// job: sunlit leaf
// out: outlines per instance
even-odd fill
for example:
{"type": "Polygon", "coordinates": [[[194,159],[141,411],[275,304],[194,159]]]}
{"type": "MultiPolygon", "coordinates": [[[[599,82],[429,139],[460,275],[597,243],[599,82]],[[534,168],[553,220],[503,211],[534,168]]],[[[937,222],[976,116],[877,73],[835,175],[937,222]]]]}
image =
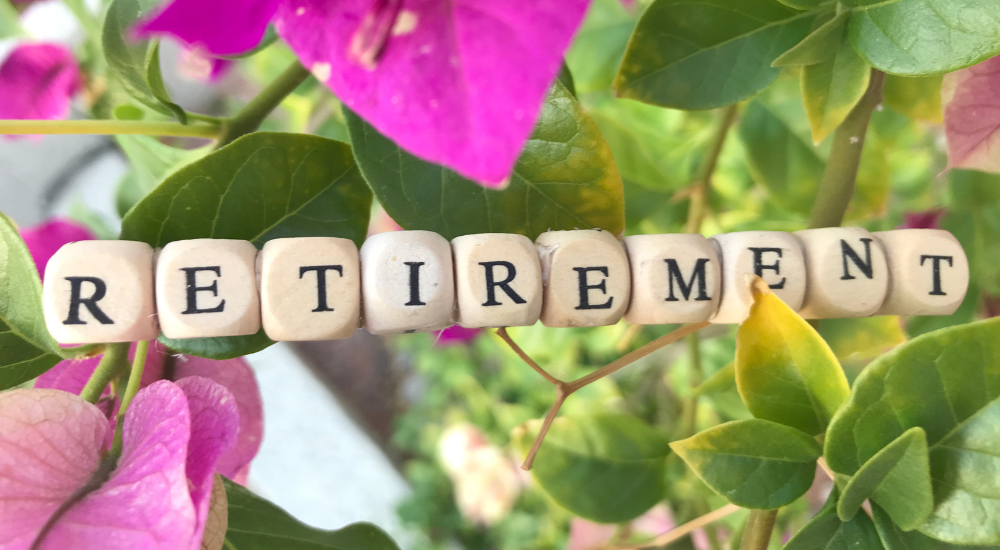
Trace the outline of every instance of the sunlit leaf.
{"type": "Polygon", "coordinates": [[[803,99],[812,132],[813,142],[819,143],[842,122],[864,94],[869,84],[870,68],[866,62],[858,56],[844,36],[843,40],[838,41],[834,46],[834,55],[818,63],[805,66],[802,71],[801,84],[803,99]]]}
{"type": "Polygon", "coordinates": [[[883,104],[888,107],[915,120],[924,122],[939,123],[943,122],[942,101],[942,75],[937,75],[918,77],[904,77],[892,75],[886,75],[883,87],[883,104]]]}

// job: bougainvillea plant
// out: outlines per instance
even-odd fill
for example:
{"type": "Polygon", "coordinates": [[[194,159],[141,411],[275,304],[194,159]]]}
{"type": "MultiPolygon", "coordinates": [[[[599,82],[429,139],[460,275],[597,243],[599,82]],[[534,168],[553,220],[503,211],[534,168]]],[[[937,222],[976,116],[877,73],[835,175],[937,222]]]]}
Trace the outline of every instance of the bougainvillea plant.
{"type": "MultiPolygon", "coordinates": [[[[466,330],[394,337],[389,345],[425,384],[397,416],[392,439],[414,492],[398,511],[424,548],[595,550],[685,545],[701,549],[896,550],[1000,547],[1000,320],[1000,180],[1000,4],[995,0],[310,0],[62,0],[79,24],[79,39],[63,44],[33,37],[32,0],[0,0],[0,135],[112,134],[130,166],[116,193],[121,238],[161,246],[193,237],[245,239],[258,246],[279,237],[336,236],[362,242],[370,231],[424,229],[451,237],[498,231],[535,237],[548,229],[601,228],[618,235],[860,226],[872,230],[912,227],[948,229],[964,244],[972,272],[967,299],[954,315],[936,318],[891,316],[807,322],[759,284],[749,316],[737,329],[706,325],[466,330]],[[161,41],[179,42],[184,73],[217,87],[217,110],[201,113],[174,99],[161,63],[161,41]]],[[[373,524],[353,524],[333,532],[310,528],[243,486],[261,443],[264,412],[254,372],[242,358],[274,344],[264,335],[62,347],[48,334],[42,317],[40,272],[59,245],[95,237],[89,228],[67,218],[20,228],[0,215],[0,550],[83,548],[394,550],[398,545],[373,524]]]]}

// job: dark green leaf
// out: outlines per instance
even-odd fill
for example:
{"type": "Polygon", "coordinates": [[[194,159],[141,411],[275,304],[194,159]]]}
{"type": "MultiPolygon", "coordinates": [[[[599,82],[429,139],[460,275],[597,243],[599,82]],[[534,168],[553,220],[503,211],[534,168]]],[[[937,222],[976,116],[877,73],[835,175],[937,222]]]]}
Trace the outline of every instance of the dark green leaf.
{"type": "Polygon", "coordinates": [[[233,550],[333,550],[400,550],[390,537],[376,526],[368,523],[356,523],[339,530],[327,531],[313,528],[298,521],[283,510],[240,485],[225,478],[224,482],[228,501],[228,525],[225,548],[233,550]]]}
{"type": "Polygon", "coordinates": [[[161,334],[159,341],[170,348],[174,352],[217,360],[231,359],[263,350],[275,342],[268,338],[263,329],[252,335],[203,338],[173,339],[167,338],[161,334]]]}
{"type": "Polygon", "coordinates": [[[799,430],[767,420],[750,419],[730,422],[703,431],[688,439],[673,442],[669,445],[707,485],[736,505],[748,508],[772,509],[787,505],[803,495],[809,488],[815,475],[816,461],[821,453],[821,447],[815,440],[799,430]]]}
{"type": "Polygon", "coordinates": [[[116,139],[122,151],[129,160],[131,170],[120,183],[116,192],[116,204],[119,214],[124,217],[128,210],[157,186],[165,177],[181,167],[209,153],[213,146],[189,150],[181,149],[164,144],[152,137],[136,135],[118,135],[116,139]]]}
{"type": "MultiPolygon", "coordinates": [[[[537,456],[531,471],[536,481],[555,501],[576,515],[600,523],[618,523],[631,520],[643,514],[663,498],[666,490],[664,470],[669,448],[667,439],[658,431],[634,417],[622,415],[598,415],[585,417],[562,417],[554,422],[537,456]]],[[[515,442],[522,451],[528,450],[538,430],[539,422],[532,422],[515,432],[515,442]]]]}
{"type": "Polygon", "coordinates": [[[59,347],[46,328],[43,315],[41,284],[32,258],[12,221],[0,213],[0,351],[0,390],[11,388],[36,377],[49,369],[61,360],[59,347]]]}
{"type": "Polygon", "coordinates": [[[778,0],[783,4],[792,8],[800,10],[810,10],[815,8],[819,6],[822,2],[822,0],[778,0]]]}
{"type": "Polygon", "coordinates": [[[879,504],[891,517],[895,524],[908,531],[918,527],[931,512],[933,507],[933,500],[926,435],[919,426],[910,429],[866,462],[850,480],[844,488],[838,505],[837,514],[843,522],[853,517],[866,499],[870,498],[879,504]]]}
{"type": "Polygon", "coordinates": [[[857,379],[850,398],[832,419],[825,441],[825,455],[830,468],[842,474],[853,475],[872,457],[909,429],[919,426],[927,433],[935,503],[934,512],[919,529],[934,538],[956,544],[1000,544],[1000,433],[996,428],[1000,423],[1000,318],[929,333],[909,341],[871,363],[857,379]]]}
{"type": "Polygon", "coordinates": [[[883,550],[878,534],[870,518],[864,513],[857,514],[847,522],[841,522],[836,513],[838,495],[838,491],[834,489],[823,508],[797,533],[785,545],[784,550],[883,550]]]}
{"type": "Polygon", "coordinates": [[[577,95],[573,75],[565,61],[561,66],[560,72],[558,76],[558,80],[572,96],[576,97],[577,95]]]}
{"type": "Polygon", "coordinates": [[[549,230],[599,228],[618,234],[624,229],[624,201],[621,181],[611,153],[597,127],[567,90],[558,83],[553,86],[532,136],[526,144],[507,188],[498,191],[486,189],[441,166],[426,162],[407,153],[352,112],[345,110],[358,164],[386,212],[404,228],[434,231],[449,239],[466,234],[496,232],[524,234],[530,238],[549,230]]]}
{"type": "Polygon", "coordinates": [[[954,71],[977,63],[1000,53],[1000,4],[994,0],[847,0],[844,4],[855,7],[849,23],[850,40],[856,50],[873,66],[888,73],[907,76],[930,75],[954,71]]]}
{"type": "Polygon", "coordinates": [[[827,60],[835,55],[840,44],[850,12],[845,11],[832,17],[810,33],[807,37],[773,61],[771,66],[778,67],[800,66],[816,64],[827,60]]]}
{"type": "Polygon", "coordinates": [[[872,508],[874,524],[885,550],[984,550],[997,547],[967,546],[953,545],[933,539],[915,530],[911,531],[904,531],[894,524],[888,514],[877,505],[873,503],[872,508]]]}
{"type": "Polygon", "coordinates": [[[582,94],[610,89],[630,36],[636,24],[636,18],[628,13],[620,0],[593,0],[585,20],[575,36],[572,46],[566,56],[566,62],[572,71],[577,90],[582,94]]]}
{"type": "Polygon", "coordinates": [[[642,15],[631,38],[615,82],[615,88],[620,96],[662,106],[686,109],[706,109],[728,105],[745,99],[766,87],[776,79],[781,70],[770,66],[774,60],[809,34],[815,13],[792,10],[775,0],[656,0],[642,15]]]}
{"type": "Polygon", "coordinates": [[[174,116],[184,124],[187,120],[186,113],[182,108],[171,101],[163,85],[159,67],[158,41],[149,42],[132,40],[129,34],[134,23],[158,3],[153,0],[113,0],[108,9],[102,33],[102,44],[106,60],[111,71],[130,95],[147,106],[161,113],[174,116]]]}

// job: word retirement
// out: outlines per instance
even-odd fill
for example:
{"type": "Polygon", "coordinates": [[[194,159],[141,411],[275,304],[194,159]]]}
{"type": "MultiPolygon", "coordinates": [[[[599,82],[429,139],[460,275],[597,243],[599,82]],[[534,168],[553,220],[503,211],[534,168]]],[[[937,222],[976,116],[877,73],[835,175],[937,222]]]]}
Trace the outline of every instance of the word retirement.
{"type": "Polygon", "coordinates": [[[807,318],[861,317],[876,314],[940,315],[952,313],[963,300],[969,277],[967,258],[958,240],[944,230],[910,229],[871,233],[859,228],[827,228],[792,233],[761,231],[722,234],[709,238],[693,234],[641,235],[618,240],[608,232],[596,230],[552,231],[543,234],[533,243],[521,234],[481,234],[458,237],[451,242],[426,230],[374,234],[359,250],[351,240],[325,237],[272,239],[259,251],[248,241],[204,239],[171,242],[156,253],[146,243],[125,241],[85,241],[65,245],[48,263],[44,278],[44,309],[48,328],[59,343],[95,343],[154,339],[162,332],[168,339],[247,335],[262,329],[277,341],[345,338],[361,325],[375,335],[436,330],[458,323],[467,327],[525,326],[540,321],[549,327],[581,327],[614,324],[623,317],[632,324],[661,324],[694,322],[739,323],[746,317],[752,299],[747,279],[752,273],[763,278],[780,298],[807,318]]]}

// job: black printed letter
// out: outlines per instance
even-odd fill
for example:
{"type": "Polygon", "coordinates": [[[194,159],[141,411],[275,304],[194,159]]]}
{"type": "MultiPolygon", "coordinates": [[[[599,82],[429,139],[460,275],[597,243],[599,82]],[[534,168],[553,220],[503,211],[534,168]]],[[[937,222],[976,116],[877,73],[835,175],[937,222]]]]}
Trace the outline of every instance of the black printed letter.
{"type": "Polygon", "coordinates": [[[946,293],[942,291],[941,282],[940,265],[941,261],[947,261],[949,266],[953,266],[953,256],[947,256],[921,255],[920,265],[923,266],[925,260],[930,259],[932,260],[932,266],[933,288],[929,295],[946,295],[946,293]]]}
{"type": "Polygon", "coordinates": [[[505,261],[494,261],[492,262],[481,262],[478,264],[484,266],[486,281],[487,300],[481,305],[486,306],[491,306],[502,305],[496,300],[495,293],[495,288],[499,287],[512,299],[515,304],[524,304],[527,302],[515,292],[509,285],[516,276],[516,271],[515,267],[512,263],[505,261]],[[502,266],[506,268],[507,272],[506,278],[496,283],[494,275],[494,266],[502,266]]]}
{"type": "Polygon", "coordinates": [[[579,310],[592,309],[609,309],[612,307],[613,297],[609,298],[604,304],[589,304],[589,290],[594,289],[600,290],[607,295],[606,286],[606,279],[602,280],[599,284],[591,285],[587,284],[587,273],[591,271],[596,271],[602,273],[606,278],[609,274],[608,267],[574,267],[573,269],[578,272],[579,287],[579,304],[575,309],[579,310]]]}
{"type": "Polygon", "coordinates": [[[848,262],[849,257],[859,270],[869,279],[873,279],[873,267],[871,259],[870,246],[872,239],[868,238],[863,238],[859,240],[864,243],[865,249],[865,261],[863,262],[857,253],[849,246],[845,240],[840,241],[841,245],[843,272],[841,280],[849,280],[857,278],[849,274],[848,262]]]}
{"type": "Polygon", "coordinates": [[[315,266],[300,266],[300,280],[308,271],[315,271],[317,280],[318,306],[311,312],[317,312],[334,311],[333,308],[328,307],[327,302],[326,275],[326,271],[337,271],[343,278],[343,270],[341,265],[319,265],[315,266]]]}
{"type": "Polygon", "coordinates": [[[696,279],[698,283],[698,294],[694,301],[709,301],[710,299],[706,291],[706,277],[705,266],[710,260],[706,258],[701,258],[696,261],[693,272],[689,281],[685,283],[684,279],[676,260],[672,259],[664,259],[668,267],[669,295],[665,301],[680,301],[674,295],[674,281],[676,280],[682,294],[685,300],[690,300],[690,295],[696,279]]]}
{"type": "MultiPolygon", "coordinates": [[[[776,274],[780,275],[780,268],[778,259],[772,264],[763,265],[762,261],[762,254],[766,252],[772,252],[777,254],[778,258],[782,257],[782,248],[754,248],[752,247],[748,249],[754,252],[754,273],[758,276],[763,277],[763,270],[773,270],[776,274]]],[[[769,288],[774,289],[783,289],[786,279],[783,277],[780,282],[773,284],[769,284],[769,288]]]]}
{"type": "Polygon", "coordinates": [[[211,285],[199,287],[196,283],[196,279],[198,271],[207,271],[214,272],[217,276],[221,277],[221,266],[209,266],[203,267],[180,268],[186,274],[186,299],[187,307],[181,314],[193,314],[219,312],[224,311],[225,299],[221,300],[218,305],[212,308],[204,309],[199,309],[197,303],[197,292],[204,291],[213,293],[213,296],[218,296],[218,280],[213,281],[211,285]]]}
{"type": "Polygon", "coordinates": [[[67,325],[81,325],[87,323],[80,318],[80,306],[84,305],[95,319],[102,324],[114,324],[113,320],[108,317],[96,303],[105,296],[107,288],[105,283],[102,279],[95,277],[65,277],[72,284],[68,317],[63,323],[67,325]],[[94,293],[88,298],[82,298],[82,282],[88,282],[94,285],[94,293]]]}
{"type": "Polygon", "coordinates": [[[409,275],[410,297],[410,301],[405,304],[407,306],[422,306],[427,304],[420,300],[419,283],[419,270],[420,266],[424,265],[424,262],[403,262],[410,268],[409,275]]]}

